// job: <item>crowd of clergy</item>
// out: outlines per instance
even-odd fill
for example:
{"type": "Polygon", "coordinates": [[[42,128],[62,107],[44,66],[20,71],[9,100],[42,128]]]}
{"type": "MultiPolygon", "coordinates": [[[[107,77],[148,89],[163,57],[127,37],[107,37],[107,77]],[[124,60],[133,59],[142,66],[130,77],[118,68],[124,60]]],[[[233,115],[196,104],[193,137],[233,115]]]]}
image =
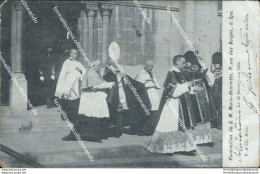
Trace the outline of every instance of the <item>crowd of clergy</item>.
{"type": "MultiPolygon", "coordinates": [[[[51,103],[50,100],[53,94],[58,99],[63,110],[82,140],[102,143],[102,140],[112,137],[121,137],[124,133],[132,135],[145,136],[151,136],[150,140],[145,144],[146,149],[152,153],[161,153],[172,154],[176,152],[192,155],[196,155],[196,145],[203,144],[210,146],[214,146],[214,142],[212,142],[211,128],[222,129],[222,55],[219,51],[212,55],[212,64],[210,70],[202,67],[195,54],[191,50],[182,55],[177,55],[172,58],[172,68],[169,70],[163,85],[158,83],[153,72],[154,64],[153,60],[145,60],[143,69],[136,74],[135,78],[123,74],[115,61],[110,59],[107,65],[101,65],[100,59],[92,62],[93,68],[86,68],[77,60],[78,56],[78,50],[73,48],[69,50],[69,55],[62,64],[60,72],[56,78],[52,73],[48,73],[49,78],[53,79],[57,78],[57,83],[52,95],[49,91],[49,98],[47,104],[51,103]],[[130,82],[151,114],[147,114],[129,84],[130,82]],[[165,88],[160,98],[157,91],[161,88],[165,88]],[[186,128],[193,137],[191,140],[184,130],[186,128]],[[199,98],[201,95],[206,96],[206,100],[202,102],[203,97],[199,98]]],[[[72,141],[77,139],[71,131],[70,134],[62,138],[63,141],[72,141]]],[[[120,50],[118,44],[114,42],[110,44],[110,49],[116,51],[120,50]]],[[[44,81],[42,75],[40,80],[44,81]]],[[[40,71],[41,75],[44,71],[40,71]]],[[[64,120],[64,116],[60,117],[64,120]]]]}

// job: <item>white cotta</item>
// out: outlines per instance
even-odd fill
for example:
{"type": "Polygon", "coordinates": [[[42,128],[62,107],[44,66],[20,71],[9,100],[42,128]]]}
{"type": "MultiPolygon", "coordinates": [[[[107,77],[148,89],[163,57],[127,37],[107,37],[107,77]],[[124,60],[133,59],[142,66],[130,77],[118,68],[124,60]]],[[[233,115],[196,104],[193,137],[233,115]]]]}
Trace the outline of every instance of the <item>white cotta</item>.
{"type": "Polygon", "coordinates": [[[90,69],[85,76],[82,87],[83,86],[85,90],[83,90],[81,96],[79,109],[78,113],[89,117],[104,118],[108,118],[109,116],[109,112],[108,108],[107,101],[106,102],[107,95],[105,92],[105,90],[112,87],[112,83],[104,81],[96,70],[92,69],[90,69]]]}
{"type": "Polygon", "coordinates": [[[155,77],[154,75],[152,79],[148,72],[144,69],[143,69],[136,75],[135,80],[136,80],[144,84],[147,89],[147,94],[148,92],[149,99],[151,103],[151,111],[158,110],[160,102],[160,100],[157,91],[160,87],[160,86],[155,77]]]}
{"type": "MultiPolygon", "coordinates": [[[[163,132],[179,131],[178,130],[178,118],[180,117],[179,113],[180,105],[180,96],[187,92],[189,92],[189,88],[187,83],[179,84],[178,82],[170,100],[166,101],[161,114],[160,119],[157,126],[156,131],[163,132]]],[[[171,70],[172,71],[180,72],[180,70],[174,66],[173,66],[171,70]]]]}
{"type": "Polygon", "coordinates": [[[180,106],[180,101],[179,97],[185,93],[189,91],[188,86],[185,82],[184,84],[177,84],[176,88],[171,99],[167,101],[166,102],[163,108],[158,125],[157,126],[156,131],[163,132],[179,131],[178,130],[178,120],[180,117],[179,112],[180,106]]]}
{"type": "Polygon", "coordinates": [[[78,113],[83,115],[88,116],[99,118],[108,118],[109,116],[109,112],[106,100],[107,95],[105,92],[101,91],[95,91],[97,92],[92,91],[94,92],[82,92],[80,102],[79,111],[78,113]]]}
{"type": "Polygon", "coordinates": [[[64,62],[59,76],[55,93],[55,96],[61,99],[64,95],[67,95],[69,100],[74,100],[80,97],[80,82],[82,81],[84,74],[85,76],[86,71],[82,64],[71,58],[69,58],[64,62]],[[76,71],[77,67],[81,72],[81,74],[77,69],[76,71]]]}

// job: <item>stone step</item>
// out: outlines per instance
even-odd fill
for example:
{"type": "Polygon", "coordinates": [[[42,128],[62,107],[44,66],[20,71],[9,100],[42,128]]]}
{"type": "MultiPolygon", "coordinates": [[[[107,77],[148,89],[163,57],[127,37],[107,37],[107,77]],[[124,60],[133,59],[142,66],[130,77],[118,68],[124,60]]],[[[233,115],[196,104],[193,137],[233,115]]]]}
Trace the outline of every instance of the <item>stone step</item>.
{"type": "Polygon", "coordinates": [[[46,109],[46,108],[42,106],[43,107],[38,107],[36,108],[38,113],[38,115],[32,115],[34,114],[30,112],[32,111],[27,111],[26,116],[17,116],[6,114],[4,116],[0,116],[1,133],[18,133],[21,126],[22,121],[24,118],[22,117],[27,117],[24,119],[28,120],[28,124],[31,120],[33,126],[31,131],[40,132],[54,132],[65,129],[65,130],[68,129],[67,123],[61,119],[60,113],[58,112],[56,108],[46,109]]]}
{"type": "Polygon", "coordinates": [[[7,167],[22,168],[31,168],[33,167],[11,156],[4,153],[1,153],[1,162],[7,167]]]}
{"type": "MultiPolygon", "coordinates": [[[[32,131],[54,132],[61,129],[69,129],[66,122],[62,121],[61,118],[58,118],[51,117],[47,118],[43,119],[45,120],[35,118],[30,120],[30,119],[28,120],[32,121],[32,131]]],[[[12,133],[19,132],[19,128],[21,127],[21,119],[19,118],[17,119],[13,119],[13,121],[8,120],[10,121],[4,120],[6,121],[1,121],[1,128],[0,128],[2,133],[12,133]]]]}
{"type": "MultiPolygon", "coordinates": [[[[53,126],[47,125],[43,125],[39,126],[33,126],[31,130],[33,132],[47,132],[52,133],[53,131],[53,133],[62,130],[60,129],[65,130],[69,129],[69,127],[65,125],[51,125],[53,126]]],[[[19,131],[20,125],[18,126],[2,126],[1,129],[1,133],[2,135],[15,133],[19,133],[19,131]]],[[[24,131],[25,132],[27,129],[24,131]]]]}
{"type": "Polygon", "coordinates": [[[68,143],[73,143],[62,146],[60,148],[40,149],[33,153],[35,157],[28,157],[38,163],[39,163],[45,167],[110,167],[145,167],[149,166],[158,167],[204,167],[217,167],[221,166],[221,154],[207,154],[208,160],[209,161],[203,162],[199,155],[195,156],[190,156],[177,154],[173,154],[172,156],[161,154],[152,154],[147,151],[143,146],[137,145],[118,146],[116,147],[96,148],[92,147],[92,148],[86,147],[90,153],[94,158],[94,162],[91,162],[86,154],[85,154],[83,149],[75,142],[65,142],[68,143]]]}
{"type": "Polygon", "coordinates": [[[168,166],[175,167],[200,167],[204,165],[206,167],[216,167],[221,165],[221,154],[216,154],[208,155],[209,159],[207,162],[203,162],[199,156],[185,156],[177,154],[170,156],[165,155],[161,154],[151,154],[147,151],[143,152],[135,151],[131,153],[127,153],[124,151],[118,151],[114,152],[107,149],[106,153],[100,153],[105,151],[101,149],[98,150],[96,149],[89,149],[89,151],[94,158],[93,162],[90,161],[88,157],[84,152],[80,150],[70,152],[74,155],[68,155],[68,152],[53,152],[52,155],[51,160],[46,160],[48,159],[47,155],[44,163],[47,167],[143,167],[147,166],[160,167],[170,167],[168,166]],[[71,158],[67,160],[66,156],[71,156],[71,158]]]}

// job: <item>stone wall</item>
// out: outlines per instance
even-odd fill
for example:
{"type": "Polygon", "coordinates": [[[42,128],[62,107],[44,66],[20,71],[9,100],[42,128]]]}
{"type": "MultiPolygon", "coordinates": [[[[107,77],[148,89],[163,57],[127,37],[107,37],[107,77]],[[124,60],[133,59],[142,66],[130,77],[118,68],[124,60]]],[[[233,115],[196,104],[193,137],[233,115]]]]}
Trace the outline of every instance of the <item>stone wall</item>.
{"type": "MultiPolygon", "coordinates": [[[[212,54],[217,51],[221,51],[221,26],[222,18],[216,14],[218,14],[218,5],[219,5],[217,1],[196,1],[194,4],[194,1],[184,3],[185,8],[182,9],[185,14],[185,30],[186,34],[190,37],[191,42],[194,43],[194,48],[199,51],[200,56],[202,57],[207,67],[210,67],[212,54]]],[[[189,50],[189,47],[186,43],[185,51],[189,50]]]]}
{"type": "MultiPolygon", "coordinates": [[[[137,6],[131,7],[129,6],[113,5],[112,13],[109,21],[108,44],[116,40],[120,47],[120,63],[124,66],[125,70],[130,76],[135,77],[136,73],[141,69],[143,61],[147,59],[153,59],[155,62],[154,73],[161,85],[162,85],[168,71],[172,65],[172,57],[179,54],[183,54],[190,49],[190,48],[179,31],[166,9],[167,6],[178,8],[180,10],[172,12],[176,19],[178,19],[181,26],[193,44],[194,48],[198,50],[208,68],[211,64],[211,55],[217,51],[221,51],[221,22],[222,18],[218,16],[219,5],[217,1],[190,1],[186,2],[182,1],[165,1],[161,2],[155,1],[137,1],[141,4],[160,6],[164,6],[165,10],[152,9],[143,8],[143,10],[147,15],[151,22],[147,24],[137,6]]],[[[102,59],[102,17],[98,11],[95,21],[94,28],[95,32],[94,47],[94,59],[102,59]]]]}

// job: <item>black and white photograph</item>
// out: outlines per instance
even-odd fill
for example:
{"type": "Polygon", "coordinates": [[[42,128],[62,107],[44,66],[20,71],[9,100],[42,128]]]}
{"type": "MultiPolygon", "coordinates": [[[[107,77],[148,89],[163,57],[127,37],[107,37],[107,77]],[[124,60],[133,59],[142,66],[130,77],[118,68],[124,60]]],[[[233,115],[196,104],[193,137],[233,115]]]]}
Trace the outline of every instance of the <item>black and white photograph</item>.
{"type": "MultiPolygon", "coordinates": [[[[0,113],[0,163],[1,167],[22,168],[193,168],[223,168],[223,148],[228,148],[228,144],[223,144],[223,108],[231,108],[223,105],[222,83],[229,86],[229,82],[223,80],[224,73],[223,66],[228,66],[230,61],[224,60],[223,47],[223,19],[224,10],[222,1],[93,1],[46,1],[8,0],[1,3],[1,18],[0,113]]],[[[241,157],[242,151],[236,152],[236,144],[230,158],[241,157]]],[[[234,123],[234,130],[239,129],[238,124],[234,123]]],[[[251,57],[251,68],[255,65],[251,57]]],[[[234,142],[238,139],[234,136],[234,142]]]]}

